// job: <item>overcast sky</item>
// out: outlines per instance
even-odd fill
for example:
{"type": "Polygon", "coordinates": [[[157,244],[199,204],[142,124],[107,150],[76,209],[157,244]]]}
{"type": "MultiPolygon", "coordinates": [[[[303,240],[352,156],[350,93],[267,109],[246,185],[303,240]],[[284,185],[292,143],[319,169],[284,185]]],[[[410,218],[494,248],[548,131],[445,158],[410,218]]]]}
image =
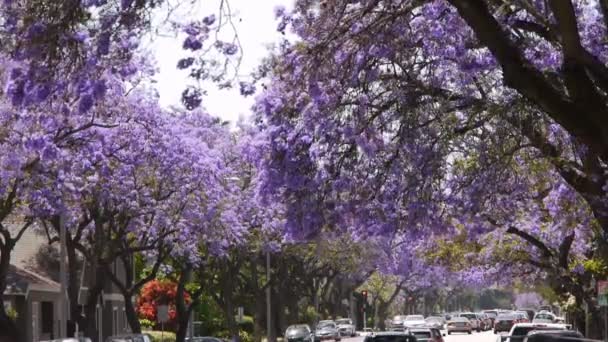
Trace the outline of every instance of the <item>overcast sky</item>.
{"type": "MultiPolygon", "coordinates": [[[[281,39],[281,34],[276,31],[277,23],[274,17],[274,8],[279,5],[291,8],[293,0],[228,0],[235,17],[234,20],[243,49],[243,60],[239,74],[246,75],[252,71],[267,54],[266,46],[281,39]]],[[[148,46],[154,53],[160,70],[156,78],[158,82],[156,86],[160,93],[160,101],[163,106],[180,105],[180,97],[187,81],[186,72],[176,70],[177,61],[187,55],[181,48],[182,40],[174,37],[158,37],[148,46]]],[[[214,87],[208,86],[208,95],[203,99],[203,104],[210,114],[219,116],[234,123],[239,117],[248,115],[253,101],[253,97],[243,98],[240,94],[238,89],[228,90],[218,90],[214,87]]],[[[188,10],[193,17],[197,15],[199,19],[217,12],[221,0],[194,0],[197,7],[188,10]]],[[[179,14],[181,19],[184,14],[179,14]]]]}

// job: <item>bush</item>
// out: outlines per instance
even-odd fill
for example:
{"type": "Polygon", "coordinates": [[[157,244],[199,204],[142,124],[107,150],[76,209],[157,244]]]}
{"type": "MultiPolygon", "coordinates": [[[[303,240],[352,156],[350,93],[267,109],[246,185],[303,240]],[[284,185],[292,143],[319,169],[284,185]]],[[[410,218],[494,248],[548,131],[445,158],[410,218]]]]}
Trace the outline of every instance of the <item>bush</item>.
{"type": "Polygon", "coordinates": [[[241,330],[240,332],[239,330],[239,334],[240,340],[242,342],[253,342],[254,339],[253,338],[252,334],[249,333],[245,331],[241,330]]]}
{"type": "Polygon", "coordinates": [[[161,342],[161,335],[163,336],[162,341],[167,342],[175,342],[176,340],[176,334],[172,332],[165,331],[164,333],[160,331],[148,331],[144,333],[147,334],[151,337],[152,341],[153,342],[161,342]]]}
{"type": "Polygon", "coordinates": [[[253,317],[249,316],[243,316],[243,320],[239,322],[238,323],[239,329],[250,334],[252,334],[254,330],[254,322],[253,317]]]}
{"type": "Polygon", "coordinates": [[[153,329],[156,324],[156,323],[150,320],[146,319],[139,319],[139,323],[140,323],[142,329],[153,329]]]}

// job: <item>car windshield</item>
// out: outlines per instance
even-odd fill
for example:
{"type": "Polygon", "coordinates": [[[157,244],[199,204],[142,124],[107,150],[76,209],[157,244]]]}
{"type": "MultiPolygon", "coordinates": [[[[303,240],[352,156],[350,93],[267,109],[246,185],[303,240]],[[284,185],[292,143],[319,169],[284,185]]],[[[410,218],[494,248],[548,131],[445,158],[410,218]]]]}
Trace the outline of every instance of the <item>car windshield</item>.
{"type": "Polygon", "coordinates": [[[424,339],[430,339],[431,337],[431,332],[429,331],[415,331],[411,333],[416,337],[417,340],[424,339]]]}
{"type": "Polygon", "coordinates": [[[546,313],[541,313],[536,315],[535,319],[540,319],[551,320],[555,317],[553,315],[546,313]]]}
{"type": "Polygon", "coordinates": [[[341,324],[352,324],[350,319],[338,319],[340,320],[336,320],[336,324],[340,325],[341,324]]]}
{"type": "Polygon", "coordinates": [[[442,320],[442,318],[438,317],[430,317],[426,318],[426,321],[429,322],[441,322],[442,320]]]}
{"type": "Polygon", "coordinates": [[[469,320],[465,317],[456,317],[451,321],[458,322],[466,322],[469,320]]]}
{"type": "Polygon", "coordinates": [[[287,329],[287,332],[291,334],[301,333],[305,333],[309,330],[304,326],[292,326],[287,329]]]}
{"type": "Polygon", "coordinates": [[[401,321],[405,319],[407,317],[405,316],[395,316],[394,319],[396,321],[401,321]]]}
{"type": "Polygon", "coordinates": [[[460,317],[465,317],[469,319],[476,319],[477,317],[477,315],[472,313],[468,314],[460,314],[460,317]]]}
{"type": "Polygon", "coordinates": [[[515,316],[511,315],[498,315],[496,319],[497,321],[501,321],[514,320],[515,318],[515,316]]]}
{"type": "Polygon", "coordinates": [[[424,317],[420,315],[414,315],[410,316],[407,316],[405,320],[408,321],[415,321],[424,320],[424,317]]]}
{"type": "Polygon", "coordinates": [[[332,322],[322,322],[317,325],[318,330],[319,329],[326,328],[334,328],[335,326],[336,325],[332,322]]]}
{"type": "Polygon", "coordinates": [[[496,311],[484,311],[485,315],[486,314],[492,318],[498,317],[496,316],[498,315],[496,311]]]}

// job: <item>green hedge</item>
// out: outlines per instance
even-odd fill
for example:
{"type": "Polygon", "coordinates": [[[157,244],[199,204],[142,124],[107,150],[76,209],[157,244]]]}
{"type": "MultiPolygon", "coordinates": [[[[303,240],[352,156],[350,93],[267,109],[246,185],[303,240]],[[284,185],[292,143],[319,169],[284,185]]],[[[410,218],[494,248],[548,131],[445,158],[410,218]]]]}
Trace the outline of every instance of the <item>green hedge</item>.
{"type": "Polygon", "coordinates": [[[161,331],[145,331],[144,333],[149,335],[151,337],[152,341],[153,342],[161,342],[161,333],[163,337],[162,341],[167,342],[175,342],[176,340],[176,334],[172,332],[167,332],[166,330],[163,334],[161,331]]]}

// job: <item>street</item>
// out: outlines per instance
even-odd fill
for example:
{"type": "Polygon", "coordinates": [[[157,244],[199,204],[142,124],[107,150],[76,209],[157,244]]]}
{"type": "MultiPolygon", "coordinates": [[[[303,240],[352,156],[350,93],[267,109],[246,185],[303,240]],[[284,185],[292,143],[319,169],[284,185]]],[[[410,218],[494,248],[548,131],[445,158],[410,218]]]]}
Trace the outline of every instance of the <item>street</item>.
{"type": "MultiPolygon", "coordinates": [[[[474,332],[472,335],[464,334],[457,333],[452,335],[447,335],[443,338],[445,342],[496,342],[497,336],[491,331],[482,332],[478,333],[474,332]]],[[[364,338],[359,336],[352,338],[343,338],[341,342],[363,342],[364,338]]]]}

